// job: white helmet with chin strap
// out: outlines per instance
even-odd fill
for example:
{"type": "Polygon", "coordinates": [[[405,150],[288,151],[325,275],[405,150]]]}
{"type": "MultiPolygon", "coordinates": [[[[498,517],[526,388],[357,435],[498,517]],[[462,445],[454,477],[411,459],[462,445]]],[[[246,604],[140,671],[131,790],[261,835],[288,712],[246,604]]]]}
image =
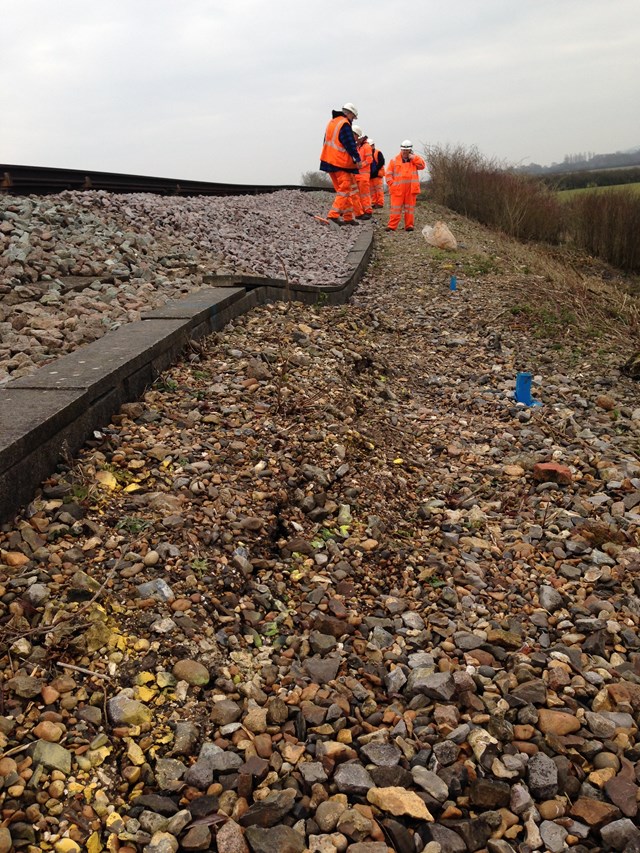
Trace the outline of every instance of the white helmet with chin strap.
{"type": "Polygon", "coordinates": [[[360,126],[355,124],[352,124],[352,130],[354,134],[358,137],[362,137],[363,136],[363,132],[360,126]]]}
{"type": "Polygon", "coordinates": [[[358,111],[356,106],[350,102],[346,102],[342,107],[343,112],[347,111],[353,114],[356,119],[358,118],[358,111]]]}
{"type": "Polygon", "coordinates": [[[413,144],[410,140],[406,139],[401,143],[400,149],[401,147],[401,150],[412,150],[413,148],[413,144]]]}

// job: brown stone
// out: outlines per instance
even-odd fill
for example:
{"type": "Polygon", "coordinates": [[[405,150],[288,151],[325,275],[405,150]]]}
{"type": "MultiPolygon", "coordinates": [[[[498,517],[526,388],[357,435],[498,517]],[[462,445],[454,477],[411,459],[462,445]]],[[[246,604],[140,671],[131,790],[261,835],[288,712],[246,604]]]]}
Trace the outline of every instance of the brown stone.
{"type": "Polygon", "coordinates": [[[601,394],[596,398],[595,402],[598,407],[606,411],[612,411],[616,406],[616,402],[614,398],[609,395],[601,394]]]}
{"type": "Polygon", "coordinates": [[[567,466],[557,463],[552,462],[548,463],[535,463],[533,470],[533,477],[536,482],[553,482],[564,485],[572,484],[572,475],[570,470],[567,466]]]}
{"type": "Polygon", "coordinates": [[[619,809],[615,806],[605,802],[591,798],[585,797],[581,797],[573,805],[570,811],[571,816],[576,818],[584,822],[593,827],[599,827],[619,817],[620,813],[619,809]]]}
{"type": "Polygon", "coordinates": [[[607,795],[614,805],[618,807],[623,814],[627,817],[632,818],[636,817],[638,810],[638,786],[620,773],[606,782],[604,787],[607,795]]]}
{"type": "Polygon", "coordinates": [[[566,811],[566,803],[562,800],[554,799],[556,800],[548,800],[542,803],[537,806],[539,813],[544,820],[554,820],[565,815],[566,811]]]}
{"type": "Polygon", "coordinates": [[[571,714],[560,711],[556,711],[548,709],[540,709],[538,720],[538,727],[544,734],[549,733],[558,736],[567,735],[580,729],[581,725],[579,720],[571,714]]]}

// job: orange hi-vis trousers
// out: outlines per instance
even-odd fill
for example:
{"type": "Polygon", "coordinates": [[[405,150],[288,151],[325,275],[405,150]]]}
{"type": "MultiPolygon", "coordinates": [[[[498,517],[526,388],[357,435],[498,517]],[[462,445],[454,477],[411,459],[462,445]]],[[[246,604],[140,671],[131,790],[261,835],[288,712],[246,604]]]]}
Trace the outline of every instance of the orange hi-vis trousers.
{"type": "Polygon", "coordinates": [[[404,223],[405,229],[414,227],[414,213],[417,196],[415,192],[411,192],[411,184],[402,184],[399,186],[392,185],[389,190],[390,200],[390,216],[387,228],[388,227],[396,231],[404,212],[404,223]]]}
{"type": "Polygon", "coordinates": [[[351,199],[355,216],[358,217],[363,215],[363,211],[357,179],[357,175],[352,174],[350,175],[351,181],[351,199]]]}
{"type": "Polygon", "coordinates": [[[362,207],[363,213],[367,214],[372,214],[372,202],[370,192],[370,179],[369,175],[358,174],[356,177],[356,181],[358,186],[360,202],[362,207]]]}
{"type": "Polygon", "coordinates": [[[380,208],[384,206],[384,193],[383,184],[384,182],[382,177],[378,178],[371,178],[370,183],[372,206],[380,208]]]}
{"type": "Polygon", "coordinates": [[[353,191],[352,184],[355,183],[353,174],[344,171],[328,172],[331,179],[335,192],[335,196],[331,209],[328,214],[328,219],[338,219],[342,216],[345,221],[350,221],[354,219],[353,191]]]}

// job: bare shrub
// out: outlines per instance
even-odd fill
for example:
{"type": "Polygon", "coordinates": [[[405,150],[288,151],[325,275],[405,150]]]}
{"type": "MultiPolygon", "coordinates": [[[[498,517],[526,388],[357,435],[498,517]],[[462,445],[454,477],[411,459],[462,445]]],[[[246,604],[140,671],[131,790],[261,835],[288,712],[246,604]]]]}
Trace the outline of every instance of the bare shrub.
{"type": "Polygon", "coordinates": [[[431,179],[431,191],[433,200],[489,226],[521,239],[532,239],[555,243],[562,239],[565,229],[563,208],[554,195],[539,179],[509,170],[495,161],[484,158],[475,147],[469,149],[434,146],[426,149],[431,179]]]}
{"type": "Polygon", "coordinates": [[[571,228],[575,243],[594,255],[601,258],[624,270],[633,272],[640,271],[640,195],[627,190],[586,192],[570,200],[567,205],[571,215],[571,228]]]}
{"type": "Polygon", "coordinates": [[[307,171],[302,174],[301,177],[302,186],[313,187],[315,188],[332,190],[333,186],[330,177],[326,172],[316,171],[307,171]]]}

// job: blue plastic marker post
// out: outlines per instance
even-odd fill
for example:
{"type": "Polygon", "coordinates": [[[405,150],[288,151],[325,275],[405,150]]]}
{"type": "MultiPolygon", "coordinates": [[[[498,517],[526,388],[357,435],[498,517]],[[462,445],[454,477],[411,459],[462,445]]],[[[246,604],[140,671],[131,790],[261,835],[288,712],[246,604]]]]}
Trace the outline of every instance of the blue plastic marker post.
{"type": "Polygon", "coordinates": [[[455,275],[452,275],[450,279],[450,291],[456,291],[457,289],[457,279],[455,275]]]}
{"type": "Polygon", "coordinates": [[[532,375],[528,372],[519,372],[516,377],[515,400],[527,406],[541,406],[542,402],[532,399],[531,395],[532,375]]]}

